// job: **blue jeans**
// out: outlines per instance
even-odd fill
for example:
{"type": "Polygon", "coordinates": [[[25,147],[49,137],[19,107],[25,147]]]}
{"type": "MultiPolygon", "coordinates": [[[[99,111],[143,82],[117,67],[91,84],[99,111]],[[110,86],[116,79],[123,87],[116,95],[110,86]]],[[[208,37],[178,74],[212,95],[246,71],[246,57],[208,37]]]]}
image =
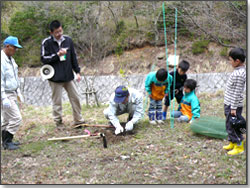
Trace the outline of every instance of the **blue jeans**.
{"type": "Polygon", "coordinates": [[[177,121],[180,122],[188,122],[189,120],[189,118],[187,116],[183,115],[181,111],[172,111],[171,113],[171,117],[178,118],[177,121]]]}
{"type": "Polygon", "coordinates": [[[150,104],[148,112],[149,117],[150,121],[155,120],[162,120],[162,100],[155,100],[151,98],[150,99],[150,104]]]}

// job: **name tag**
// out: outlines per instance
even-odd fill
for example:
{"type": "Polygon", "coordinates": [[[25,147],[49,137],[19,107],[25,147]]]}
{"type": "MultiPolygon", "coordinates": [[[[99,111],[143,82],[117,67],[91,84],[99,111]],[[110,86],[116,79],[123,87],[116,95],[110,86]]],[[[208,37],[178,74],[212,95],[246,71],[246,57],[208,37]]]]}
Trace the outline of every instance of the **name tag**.
{"type": "Polygon", "coordinates": [[[60,56],[60,61],[66,61],[66,54],[62,56],[60,56]]]}

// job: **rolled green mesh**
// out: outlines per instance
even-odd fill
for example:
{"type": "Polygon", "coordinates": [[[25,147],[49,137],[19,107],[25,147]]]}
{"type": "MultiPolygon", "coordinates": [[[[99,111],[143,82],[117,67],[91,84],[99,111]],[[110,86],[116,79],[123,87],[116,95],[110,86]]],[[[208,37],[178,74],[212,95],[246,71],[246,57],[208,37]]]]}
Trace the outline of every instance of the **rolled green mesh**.
{"type": "Polygon", "coordinates": [[[228,135],[226,131],[225,121],[226,120],[218,117],[208,116],[204,116],[206,117],[200,117],[199,119],[193,120],[190,127],[192,131],[198,134],[205,135],[205,136],[217,138],[222,139],[226,139],[228,135]]]}

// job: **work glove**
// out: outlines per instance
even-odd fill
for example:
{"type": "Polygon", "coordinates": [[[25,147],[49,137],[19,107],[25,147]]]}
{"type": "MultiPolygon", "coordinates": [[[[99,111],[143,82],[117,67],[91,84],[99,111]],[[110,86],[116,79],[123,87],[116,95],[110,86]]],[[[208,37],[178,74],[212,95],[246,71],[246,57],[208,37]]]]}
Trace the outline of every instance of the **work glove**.
{"type": "Polygon", "coordinates": [[[6,109],[10,108],[11,107],[11,103],[9,99],[8,98],[4,98],[2,101],[3,108],[6,109]]]}
{"type": "Polygon", "coordinates": [[[24,102],[24,98],[22,94],[21,93],[20,89],[18,87],[17,92],[17,97],[18,101],[23,103],[24,102]]]}
{"type": "Polygon", "coordinates": [[[119,124],[120,125],[114,126],[116,127],[115,132],[116,136],[117,135],[123,132],[124,131],[123,127],[119,124]]]}
{"type": "Polygon", "coordinates": [[[133,130],[133,123],[134,122],[130,121],[126,123],[125,129],[126,131],[130,131],[133,130]]]}

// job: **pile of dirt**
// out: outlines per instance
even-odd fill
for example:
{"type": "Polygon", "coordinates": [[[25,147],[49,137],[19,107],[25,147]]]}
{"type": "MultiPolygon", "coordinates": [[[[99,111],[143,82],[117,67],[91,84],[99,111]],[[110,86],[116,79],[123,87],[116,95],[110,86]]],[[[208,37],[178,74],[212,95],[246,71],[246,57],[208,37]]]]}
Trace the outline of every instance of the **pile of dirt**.
{"type": "MultiPolygon", "coordinates": [[[[86,135],[87,135],[86,128],[91,134],[100,133],[104,133],[105,136],[109,147],[109,145],[117,144],[126,140],[132,137],[135,133],[135,131],[126,132],[122,134],[116,135],[115,135],[114,131],[116,130],[113,128],[108,128],[90,127],[82,127],[74,128],[70,126],[64,126],[56,128],[54,133],[52,134],[56,133],[57,137],[73,136],[86,135]]],[[[121,122],[121,126],[125,129],[126,122],[121,122]]],[[[46,135],[50,138],[52,137],[50,134],[46,135]]],[[[66,140],[62,142],[66,142],[69,140],[66,140]]],[[[101,137],[97,139],[102,139],[101,137]]],[[[100,142],[102,142],[101,140],[100,142]]]]}
{"type": "MultiPolygon", "coordinates": [[[[116,130],[113,128],[108,128],[110,129],[105,129],[101,132],[105,134],[108,144],[108,145],[111,144],[116,144],[124,141],[129,139],[135,134],[135,130],[129,132],[125,132],[121,134],[117,135],[115,135],[114,131],[116,130]]],[[[126,124],[125,122],[121,122],[121,126],[125,129],[125,124],[126,124]]]]}

